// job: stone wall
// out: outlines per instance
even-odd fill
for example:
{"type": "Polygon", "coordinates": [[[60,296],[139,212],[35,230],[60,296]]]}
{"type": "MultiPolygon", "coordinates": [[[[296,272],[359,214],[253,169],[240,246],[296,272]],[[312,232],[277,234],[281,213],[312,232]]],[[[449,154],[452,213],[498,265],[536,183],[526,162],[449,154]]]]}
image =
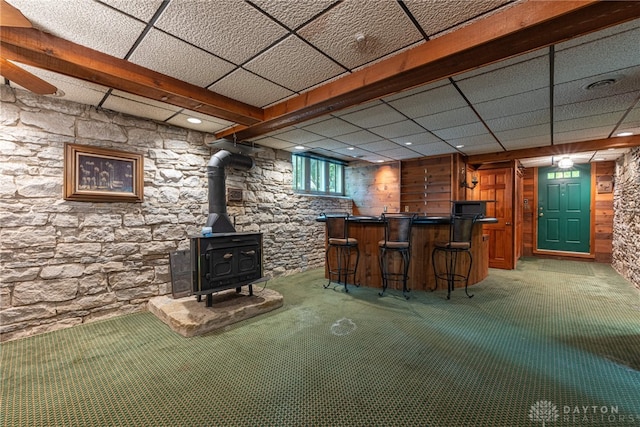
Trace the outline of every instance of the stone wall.
{"type": "MultiPolygon", "coordinates": [[[[205,134],[47,97],[41,97],[2,85],[0,92],[0,338],[4,341],[145,309],[147,300],[155,296],[170,293],[169,252],[188,248],[187,236],[198,233],[206,221],[207,207],[206,165],[212,153],[205,143],[205,134]],[[144,160],[144,201],[140,203],[100,203],[69,201],[62,199],[63,153],[65,143],[104,147],[143,154],[144,160]]],[[[290,153],[266,149],[255,156],[256,168],[246,172],[227,170],[227,187],[243,188],[243,201],[231,204],[228,209],[239,231],[258,231],[264,233],[264,272],[271,277],[323,266],[323,224],[315,222],[316,215],[324,210],[351,210],[351,200],[341,198],[318,198],[295,195],[291,189],[290,153]]]]}
{"type": "Polygon", "coordinates": [[[614,185],[614,213],[612,265],[621,275],[633,283],[640,290],[640,147],[635,147],[617,161],[614,185]]]}

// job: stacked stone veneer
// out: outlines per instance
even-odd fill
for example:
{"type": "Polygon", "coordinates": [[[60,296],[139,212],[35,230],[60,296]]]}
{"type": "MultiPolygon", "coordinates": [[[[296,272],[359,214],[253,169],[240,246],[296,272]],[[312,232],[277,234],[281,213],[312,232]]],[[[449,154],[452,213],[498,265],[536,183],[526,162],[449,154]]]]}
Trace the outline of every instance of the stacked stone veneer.
{"type": "Polygon", "coordinates": [[[621,275],[631,281],[640,290],[640,146],[632,149],[617,161],[614,188],[614,212],[612,265],[621,275]]]}
{"type": "MultiPolygon", "coordinates": [[[[152,297],[172,292],[168,253],[189,247],[188,235],[198,234],[205,222],[208,208],[206,166],[212,152],[204,143],[210,135],[51,98],[37,96],[2,84],[0,115],[0,338],[7,340],[67,327],[94,320],[146,309],[146,302],[152,297]],[[65,142],[116,149],[143,154],[144,160],[144,201],[140,203],[99,203],[67,201],[62,198],[63,172],[63,153],[65,142]]],[[[228,206],[229,215],[235,219],[237,231],[264,232],[264,273],[272,277],[322,266],[324,261],[324,226],[314,220],[322,210],[351,210],[351,200],[336,198],[316,198],[295,195],[291,189],[290,153],[266,149],[255,155],[256,168],[246,172],[227,170],[227,187],[243,189],[243,201],[228,206]]]]}

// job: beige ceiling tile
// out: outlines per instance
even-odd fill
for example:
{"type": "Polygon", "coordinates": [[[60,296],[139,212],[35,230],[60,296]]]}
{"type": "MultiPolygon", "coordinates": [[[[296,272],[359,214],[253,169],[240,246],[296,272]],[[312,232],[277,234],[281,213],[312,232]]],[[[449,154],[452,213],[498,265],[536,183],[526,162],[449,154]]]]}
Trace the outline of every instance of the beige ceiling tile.
{"type": "Polygon", "coordinates": [[[614,71],[638,65],[640,32],[640,26],[633,29],[607,37],[566,49],[556,48],[555,59],[555,83],[558,84],[569,81],[576,80],[595,75],[616,72],[614,71]]]}
{"type": "Polygon", "coordinates": [[[330,60],[297,37],[292,35],[271,48],[246,64],[245,68],[256,73],[293,91],[299,92],[342,73],[344,69],[330,60]]]}
{"type": "Polygon", "coordinates": [[[370,131],[385,138],[396,138],[419,133],[425,130],[421,126],[410,120],[404,120],[404,121],[386,125],[374,127],[369,128],[370,131]]]}
{"type": "Polygon", "coordinates": [[[145,37],[133,53],[129,60],[134,63],[164,74],[187,82],[197,86],[206,87],[234,69],[234,65],[158,30],[152,29],[145,37]],[[171,55],[171,60],[167,60],[167,54],[171,55]]]}
{"type": "MultiPolygon", "coordinates": [[[[539,110],[535,111],[511,115],[489,120],[485,122],[490,129],[495,132],[499,132],[508,130],[524,128],[538,125],[548,123],[550,122],[550,115],[548,110],[539,110]]],[[[547,126],[547,132],[549,129],[547,126]]]]}
{"type": "Polygon", "coordinates": [[[277,20],[291,29],[294,29],[305,23],[336,2],[338,0],[299,0],[293,1],[271,0],[252,0],[254,4],[277,20]]]}
{"type": "Polygon", "coordinates": [[[413,146],[433,143],[441,141],[439,138],[430,132],[425,131],[417,134],[394,138],[390,139],[398,144],[405,145],[408,143],[413,146]]]}
{"type": "MultiPolygon", "coordinates": [[[[77,79],[49,71],[40,69],[22,64],[17,64],[18,66],[53,85],[64,94],[61,99],[68,101],[81,103],[81,104],[97,106],[109,89],[103,86],[77,79]]],[[[10,86],[18,87],[22,87],[12,82],[10,86]]]]}
{"type": "Polygon", "coordinates": [[[493,10],[509,2],[511,0],[477,0],[473,1],[465,0],[403,0],[424,31],[430,36],[432,36],[450,28],[457,26],[493,10]]]}
{"type": "Polygon", "coordinates": [[[237,69],[208,88],[212,91],[239,101],[258,107],[262,107],[276,101],[284,98],[294,93],[243,69],[237,69]]]}
{"type": "Polygon", "coordinates": [[[536,136],[525,137],[517,139],[504,140],[499,137],[504,147],[508,150],[512,150],[530,148],[545,146],[550,145],[550,139],[547,131],[544,135],[536,136]]]}
{"type": "Polygon", "coordinates": [[[157,103],[153,101],[123,93],[116,94],[115,90],[107,99],[102,106],[104,108],[131,115],[159,121],[165,121],[175,114],[175,110],[164,108],[170,106],[157,103]]]}
{"type": "Polygon", "coordinates": [[[308,131],[331,138],[336,136],[355,132],[361,129],[339,118],[329,118],[312,124],[311,124],[302,128],[308,131]]]}
{"type": "Polygon", "coordinates": [[[384,56],[414,43],[422,39],[421,35],[396,1],[372,1],[346,0],[327,12],[298,31],[299,35],[337,61],[341,64],[351,69],[384,56]],[[363,40],[357,41],[358,34],[365,36],[363,40]]]}
{"type": "Polygon", "coordinates": [[[340,116],[343,119],[357,126],[365,128],[383,125],[403,121],[407,118],[392,108],[385,104],[379,104],[372,107],[360,110],[340,116]]]}
{"type": "Polygon", "coordinates": [[[333,139],[335,139],[349,145],[359,145],[376,141],[378,141],[382,138],[365,130],[353,133],[337,136],[333,139]]]}
{"type": "Polygon", "coordinates": [[[10,3],[21,11],[32,23],[38,29],[81,45],[120,58],[124,58],[146,26],[139,21],[98,2],[83,2],[81,6],[75,1],[45,0],[11,0],[10,3]]]}
{"type": "Polygon", "coordinates": [[[630,107],[636,104],[638,99],[638,92],[630,92],[630,93],[591,100],[583,102],[557,106],[554,109],[554,120],[559,121],[568,120],[580,117],[598,116],[614,112],[620,113],[620,118],[624,115],[630,107]]]}
{"type": "Polygon", "coordinates": [[[267,138],[262,138],[254,140],[255,143],[259,145],[276,149],[284,149],[292,147],[296,145],[289,142],[285,141],[272,137],[265,137],[267,138]]]}
{"type": "Polygon", "coordinates": [[[418,145],[411,148],[414,151],[424,156],[432,156],[452,153],[456,153],[456,149],[446,143],[441,141],[431,143],[418,145]]]}
{"type": "Polygon", "coordinates": [[[410,118],[426,116],[450,110],[454,110],[468,105],[452,84],[441,86],[390,102],[389,104],[403,114],[410,118]]]}
{"type": "Polygon", "coordinates": [[[381,155],[395,160],[399,160],[413,158],[417,156],[416,152],[408,148],[404,147],[398,147],[390,150],[378,151],[376,152],[381,155]]]}
{"type": "Polygon", "coordinates": [[[449,79],[445,79],[439,81],[420,86],[413,88],[384,97],[383,100],[388,103],[415,95],[444,86],[449,84],[449,79]]]}
{"type": "Polygon", "coordinates": [[[603,139],[608,137],[612,128],[611,126],[607,126],[603,127],[570,130],[559,132],[554,132],[554,144],[560,144],[584,141],[586,140],[603,139]]]}
{"type": "Polygon", "coordinates": [[[448,129],[475,123],[479,122],[478,118],[471,108],[467,106],[453,110],[449,110],[427,116],[417,118],[415,121],[426,129],[432,131],[443,129],[448,129]]]}
{"type": "Polygon", "coordinates": [[[228,127],[229,126],[212,120],[202,119],[201,118],[202,122],[198,124],[194,123],[190,123],[187,119],[195,116],[191,114],[182,114],[182,113],[174,116],[170,119],[165,122],[179,127],[191,129],[196,130],[201,132],[205,132],[212,133],[220,131],[228,127]]]}
{"type": "Polygon", "coordinates": [[[287,30],[247,3],[240,1],[231,2],[227,1],[171,1],[156,23],[156,27],[161,29],[236,64],[241,64],[287,34],[287,30]]]}
{"type": "Polygon", "coordinates": [[[618,132],[627,130],[632,131],[635,129],[635,134],[638,135],[640,134],[640,105],[638,105],[630,111],[626,116],[624,120],[621,124],[618,132]]]}
{"type": "Polygon", "coordinates": [[[276,138],[296,144],[304,145],[310,142],[317,141],[323,139],[323,136],[318,135],[307,131],[302,129],[293,129],[286,132],[279,133],[276,138]]]}
{"type": "Polygon", "coordinates": [[[350,146],[346,144],[332,139],[323,139],[321,140],[308,143],[304,145],[313,148],[321,148],[327,150],[333,150],[347,148],[350,146]]]}
{"type": "Polygon", "coordinates": [[[493,142],[481,143],[471,144],[473,143],[465,144],[464,148],[461,148],[460,151],[467,155],[480,154],[501,152],[505,150],[494,140],[493,142]]]}
{"type": "Polygon", "coordinates": [[[449,141],[457,139],[476,136],[485,134],[487,130],[484,125],[480,122],[476,122],[467,124],[456,126],[449,128],[443,129],[433,130],[433,133],[444,140],[449,141]]]}
{"type": "Polygon", "coordinates": [[[358,148],[373,152],[388,151],[394,149],[400,148],[400,145],[390,141],[386,140],[383,140],[375,142],[359,145],[358,148]]]}
{"type": "Polygon", "coordinates": [[[636,92],[640,91],[640,65],[618,70],[614,70],[610,73],[596,75],[592,75],[588,77],[559,84],[554,86],[554,101],[556,105],[561,105],[621,95],[631,92],[636,92]],[[615,82],[611,84],[596,86],[590,89],[588,85],[598,82],[607,81],[612,78],[615,82]]]}
{"type": "Polygon", "coordinates": [[[101,0],[102,2],[144,21],[147,22],[152,18],[161,5],[163,0],[138,0],[134,1],[128,0],[101,0]]]}
{"type": "Polygon", "coordinates": [[[549,87],[549,59],[545,55],[528,61],[522,62],[469,78],[457,81],[458,86],[468,99],[473,103],[478,103],[490,100],[497,99],[546,87],[549,87]]]}
{"type": "MultiPolygon", "coordinates": [[[[572,118],[568,118],[564,120],[557,120],[554,124],[554,134],[579,130],[589,131],[588,130],[604,129],[608,129],[607,134],[613,131],[617,123],[622,119],[624,112],[613,112],[611,113],[601,114],[589,116],[585,116],[572,118]]],[[[598,139],[588,137],[585,139],[598,139]]]]}
{"type": "Polygon", "coordinates": [[[550,95],[548,87],[505,97],[474,104],[474,108],[483,119],[488,120],[540,110],[545,110],[549,116],[550,100],[550,95]]]}

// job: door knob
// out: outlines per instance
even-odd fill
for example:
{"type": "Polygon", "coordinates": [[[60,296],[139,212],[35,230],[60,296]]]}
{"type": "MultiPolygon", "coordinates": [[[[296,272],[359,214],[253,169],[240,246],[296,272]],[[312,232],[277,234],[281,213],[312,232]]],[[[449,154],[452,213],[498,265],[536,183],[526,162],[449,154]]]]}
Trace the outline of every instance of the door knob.
{"type": "Polygon", "coordinates": [[[540,217],[544,216],[544,215],[541,211],[539,214],[540,217]]]}

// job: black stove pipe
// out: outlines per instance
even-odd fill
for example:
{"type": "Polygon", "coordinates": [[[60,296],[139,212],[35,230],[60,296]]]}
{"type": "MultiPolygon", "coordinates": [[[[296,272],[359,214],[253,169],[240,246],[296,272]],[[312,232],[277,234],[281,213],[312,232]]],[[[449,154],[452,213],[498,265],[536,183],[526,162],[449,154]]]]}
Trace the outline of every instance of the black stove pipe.
{"type": "Polygon", "coordinates": [[[227,214],[226,197],[226,182],[225,167],[229,166],[239,170],[249,170],[254,167],[254,162],[252,158],[241,154],[235,154],[225,150],[221,150],[214,154],[211,158],[207,166],[208,190],[209,213],[205,227],[211,227],[213,233],[223,233],[236,231],[227,214]]]}

